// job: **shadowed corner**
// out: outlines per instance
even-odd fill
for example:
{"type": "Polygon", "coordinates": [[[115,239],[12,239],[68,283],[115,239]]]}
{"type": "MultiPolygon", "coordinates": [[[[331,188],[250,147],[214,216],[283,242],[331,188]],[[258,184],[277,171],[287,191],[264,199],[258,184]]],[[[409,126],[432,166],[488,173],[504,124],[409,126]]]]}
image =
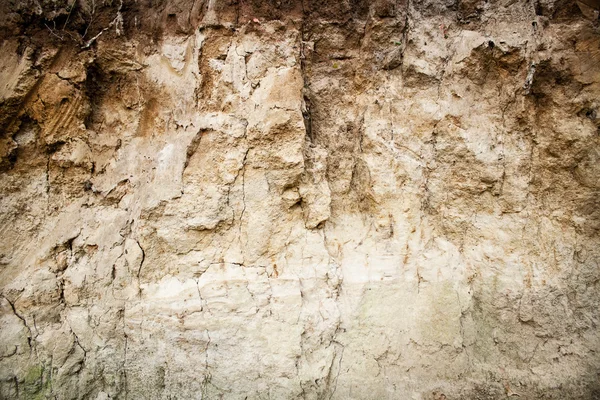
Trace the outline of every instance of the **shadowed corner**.
{"type": "Polygon", "coordinates": [[[576,2],[579,8],[585,17],[593,21],[598,21],[600,14],[600,0],[577,0],[576,2]]]}

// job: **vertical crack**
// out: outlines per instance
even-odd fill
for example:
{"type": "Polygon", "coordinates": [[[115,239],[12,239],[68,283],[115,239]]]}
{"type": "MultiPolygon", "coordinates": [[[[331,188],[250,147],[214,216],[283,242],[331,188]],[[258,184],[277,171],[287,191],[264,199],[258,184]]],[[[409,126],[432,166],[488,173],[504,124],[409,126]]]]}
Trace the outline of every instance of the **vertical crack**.
{"type": "Polygon", "coordinates": [[[128,396],[128,389],[129,391],[128,385],[127,366],[126,368],[127,360],[128,341],[128,337],[126,333],[124,336],[124,356],[122,368],[124,380],[125,390],[125,399],[127,400],[128,396]]]}
{"type": "Polygon", "coordinates": [[[143,248],[140,243],[136,238],[135,240],[142,254],[142,258],[138,267],[138,270],[136,276],[138,283],[138,295],[141,299],[141,294],[142,294],[140,277],[143,266],[145,261],[146,255],[144,248],[143,248]]]}
{"type": "Polygon", "coordinates": [[[466,312],[467,311],[463,312],[462,305],[460,299],[460,295],[458,291],[459,290],[455,290],[457,296],[457,300],[459,307],[460,315],[459,319],[460,329],[460,334],[462,342],[462,347],[464,351],[468,362],[470,366],[471,364],[471,359],[466,345],[465,338],[465,331],[463,321],[465,317],[466,312]]]}
{"type": "Polygon", "coordinates": [[[199,286],[199,278],[197,278],[196,280],[195,278],[197,293],[200,301],[201,307],[200,311],[204,311],[204,301],[201,295],[201,294],[199,286]]]}
{"type": "Polygon", "coordinates": [[[306,44],[308,44],[306,33],[306,28],[304,2],[302,2],[303,13],[303,17],[300,29],[300,47],[299,45],[300,52],[299,56],[300,62],[300,71],[302,76],[303,84],[302,93],[303,97],[302,106],[302,112],[306,135],[309,139],[311,143],[314,143],[314,135],[312,127],[312,119],[311,110],[312,106],[310,98],[310,85],[307,73],[307,51],[306,44]]]}
{"type": "MultiPolygon", "coordinates": [[[[231,204],[231,199],[230,199],[232,187],[235,185],[242,171],[245,171],[245,165],[248,154],[250,149],[249,148],[245,151],[241,167],[237,171],[232,183],[227,186],[226,205],[231,209],[232,215],[232,225],[235,221],[235,211],[231,204]]],[[[247,120],[246,122],[245,131],[247,127],[247,120]]],[[[240,224],[241,222],[241,214],[240,216],[240,224]]],[[[245,138],[246,133],[244,133],[245,138]]],[[[245,211],[245,206],[244,209],[245,211]]]]}
{"type": "Polygon", "coordinates": [[[248,154],[250,150],[249,148],[246,152],[242,161],[242,209],[240,214],[239,223],[239,231],[240,243],[242,239],[242,228],[243,218],[246,208],[246,198],[245,185],[246,163],[248,154]]]}
{"type": "Polygon", "coordinates": [[[67,319],[67,324],[69,328],[75,339],[73,343],[83,351],[83,360],[81,360],[80,369],[80,370],[84,368],[86,364],[87,356],[87,351],[82,345],[80,341],[78,336],[72,328],[70,324],[67,319]]]}
{"type": "Polygon", "coordinates": [[[194,137],[188,146],[186,152],[186,157],[182,171],[182,182],[183,180],[183,174],[189,163],[190,159],[195,153],[200,145],[202,138],[207,131],[206,129],[200,129],[194,137]]]}
{"type": "Polygon", "coordinates": [[[205,332],[207,336],[208,340],[205,349],[205,373],[201,387],[202,387],[202,392],[201,394],[203,399],[209,397],[207,393],[206,394],[207,388],[207,386],[210,384],[211,380],[211,375],[209,369],[209,358],[208,353],[209,347],[211,343],[211,338],[208,329],[206,329],[205,332]]]}
{"type": "Polygon", "coordinates": [[[141,245],[137,239],[136,238],[136,242],[142,253],[142,259],[141,259],[139,267],[138,266],[137,277],[138,281],[139,281],[142,268],[145,261],[146,256],[144,248],[141,245]]]}
{"type": "Polygon", "coordinates": [[[338,380],[341,372],[341,368],[344,352],[344,346],[340,343],[336,341],[332,341],[332,343],[336,348],[334,357],[333,357],[328,376],[328,386],[332,386],[331,392],[329,396],[329,400],[333,398],[337,389],[338,380]],[[333,382],[331,382],[333,371],[334,366],[335,368],[336,358],[337,360],[337,370],[335,374],[335,378],[333,378],[333,382]]]}
{"type": "Polygon", "coordinates": [[[9,304],[11,308],[13,313],[16,317],[20,319],[24,327],[28,330],[29,334],[28,339],[28,345],[30,349],[30,353],[33,348],[32,345],[32,340],[33,336],[31,328],[28,325],[24,317],[20,315],[17,311],[15,306],[13,302],[12,302],[7,298],[8,297],[2,296],[9,304]]]}
{"type": "Polygon", "coordinates": [[[46,185],[45,190],[46,196],[47,206],[46,208],[48,213],[50,210],[50,189],[51,191],[50,182],[50,170],[51,154],[48,154],[48,158],[47,158],[45,175],[46,181],[46,185]]]}

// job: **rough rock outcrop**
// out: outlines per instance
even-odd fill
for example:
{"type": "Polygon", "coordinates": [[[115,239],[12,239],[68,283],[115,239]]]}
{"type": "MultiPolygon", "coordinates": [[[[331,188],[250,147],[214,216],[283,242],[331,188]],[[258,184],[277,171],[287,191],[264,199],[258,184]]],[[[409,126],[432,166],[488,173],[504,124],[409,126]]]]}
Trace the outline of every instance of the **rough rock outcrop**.
{"type": "Polygon", "coordinates": [[[574,2],[546,0],[424,0],[329,1],[295,0],[31,0],[2,2],[0,28],[0,397],[8,399],[503,399],[591,399],[600,397],[600,129],[600,35],[596,22],[574,2]]]}

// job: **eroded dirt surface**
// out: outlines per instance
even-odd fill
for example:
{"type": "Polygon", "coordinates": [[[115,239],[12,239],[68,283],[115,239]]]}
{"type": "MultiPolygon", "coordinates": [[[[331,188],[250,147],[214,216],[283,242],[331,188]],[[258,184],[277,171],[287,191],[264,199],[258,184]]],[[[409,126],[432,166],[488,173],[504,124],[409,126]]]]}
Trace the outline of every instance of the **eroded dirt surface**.
{"type": "Polygon", "coordinates": [[[10,399],[297,399],[591,399],[600,397],[599,272],[600,252],[600,36],[593,8],[566,1],[373,1],[33,0],[0,2],[0,38],[0,397],[10,399]]]}

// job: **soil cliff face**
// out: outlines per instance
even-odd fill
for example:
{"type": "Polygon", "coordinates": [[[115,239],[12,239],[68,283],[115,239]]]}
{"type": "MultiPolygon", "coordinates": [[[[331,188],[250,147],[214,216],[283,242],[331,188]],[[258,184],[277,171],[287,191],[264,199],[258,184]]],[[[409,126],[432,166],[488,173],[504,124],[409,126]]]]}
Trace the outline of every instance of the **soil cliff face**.
{"type": "Polygon", "coordinates": [[[0,31],[0,397],[8,399],[472,399],[590,399],[600,397],[600,194],[600,38],[593,7],[566,1],[390,0],[301,1],[297,0],[34,0],[1,2],[0,31]]]}

